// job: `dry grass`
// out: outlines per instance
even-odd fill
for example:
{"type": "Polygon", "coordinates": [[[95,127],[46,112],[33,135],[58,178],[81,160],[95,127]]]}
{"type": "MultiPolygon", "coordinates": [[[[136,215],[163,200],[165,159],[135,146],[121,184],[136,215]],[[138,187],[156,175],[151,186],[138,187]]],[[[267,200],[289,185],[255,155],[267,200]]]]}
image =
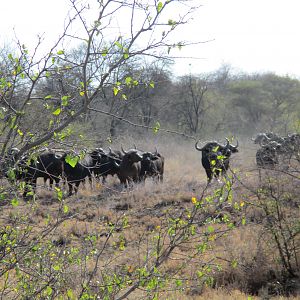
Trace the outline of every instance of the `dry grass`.
{"type": "MultiPolygon", "coordinates": [[[[87,184],[85,189],[81,188],[78,195],[64,199],[64,204],[68,206],[69,210],[68,214],[73,217],[58,227],[52,234],[51,239],[73,246],[83,246],[86,237],[90,235],[96,235],[100,237],[99,246],[103,245],[107,234],[107,223],[115,224],[125,215],[128,219],[129,225],[127,229],[119,232],[110,240],[108,250],[101,260],[100,269],[114,256],[113,268],[122,268],[126,266],[137,266],[142,263],[143,257],[149,250],[149,245],[144,241],[158,226],[162,226],[167,220],[166,216],[170,215],[175,216],[192,207],[191,198],[195,196],[199,198],[206,187],[206,176],[201,164],[201,154],[194,149],[194,143],[189,141],[180,144],[176,141],[156,140],[139,143],[137,147],[147,151],[153,151],[157,145],[159,151],[165,156],[165,178],[163,184],[157,184],[149,180],[143,185],[139,185],[129,190],[121,190],[117,178],[109,178],[108,183],[104,185],[96,183],[93,190],[87,184]],[[126,247],[119,256],[114,257],[115,250],[119,247],[121,238],[125,240],[126,247]]],[[[225,213],[232,213],[232,218],[240,218],[242,214],[246,215],[247,225],[233,230],[225,237],[214,242],[211,250],[193,262],[190,267],[183,270],[180,275],[192,279],[183,292],[174,291],[161,294],[159,299],[246,299],[249,295],[242,292],[249,291],[249,281],[253,286],[252,294],[261,293],[258,297],[251,296],[251,299],[260,299],[268,296],[268,292],[259,285],[268,279],[270,270],[276,270],[278,266],[274,260],[274,249],[270,249],[261,239],[263,228],[261,223],[264,216],[260,208],[247,204],[255,204],[257,200],[250,190],[258,184],[258,172],[256,168],[254,159],[255,147],[240,142],[240,152],[234,156],[231,164],[232,168],[239,176],[234,185],[234,201],[247,203],[242,210],[236,214],[230,210],[225,213]],[[214,273],[215,281],[215,289],[211,289],[198,282],[195,276],[198,266],[210,260],[222,265],[222,271],[214,273]],[[235,259],[239,264],[233,269],[231,264],[235,259]],[[256,281],[260,282],[255,290],[256,281]]],[[[15,214],[30,215],[35,233],[45,227],[45,222],[50,216],[52,220],[56,220],[61,203],[55,199],[55,193],[44,188],[40,182],[36,204],[20,202],[19,206],[15,207],[8,205],[1,207],[1,214],[0,221],[2,225],[9,223],[15,214]]],[[[186,249],[182,247],[177,250],[163,268],[171,273],[176,271],[178,263],[186,253],[186,249]]],[[[221,185],[214,182],[205,193],[210,193],[221,185]]],[[[138,292],[128,299],[142,299],[144,293],[138,292]]],[[[289,181],[290,189],[295,189],[295,182],[289,181]]],[[[132,141],[128,141],[123,148],[130,148],[132,141]]],[[[291,212],[292,207],[286,207],[286,214],[291,212]]],[[[283,296],[271,299],[285,299],[283,296]]],[[[92,269],[92,265],[87,267],[92,269]]]]}

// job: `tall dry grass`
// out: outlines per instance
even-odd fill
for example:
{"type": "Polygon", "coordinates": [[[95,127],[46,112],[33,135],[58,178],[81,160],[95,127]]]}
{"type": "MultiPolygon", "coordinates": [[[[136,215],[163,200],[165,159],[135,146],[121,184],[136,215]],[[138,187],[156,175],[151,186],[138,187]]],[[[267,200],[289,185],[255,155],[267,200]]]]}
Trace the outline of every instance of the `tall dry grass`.
{"type": "MultiPolygon", "coordinates": [[[[104,240],[107,233],[107,226],[109,222],[116,223],[118,219],[125,215],[128,219],[129,226],[126,230],[117,234],[108,244],[107,253],[103,255],[103,261],[107,263],[111,259],[118,246],[120,236],[126,240],[126,250],[119,256],[114,258],[114,268],[122,267],[127,265],[134,266],[148,250],[146,244],[139,242],[166,220],[166,216],[178,215],[186,209],[192,207],[191,197],[200,197],[206,188],[206,177],[205,172],[201,165],[201,155],[194,147],[194,141],[181,138],[179,139],[159,135],[154,138],[136,141],[132,138],[124,139],[118,144],[113,144],[111,148],[120,148],[121,143],[125,149],[133,148],[135,143],[136,147],[145,151],[155,151],[155,147],[165,158],[165,170],[164,181],[161,185],[147,179],[145,186],[141,184],[126,190],[121,187],[117,178],[109,178],[105,185],[95,182],[92,190],[87,183],[85,189],[81,186],[78,194],[63,200],[68,207],[71,218],[52,233],[52,240],[61,242],[70,246],[80,246],[86,237],[93,234],[100,237],[100,242],[104,240]]],[[[231,169],[236,175],[233,188],[234,201],[247,203],[238,213],[234,211],[227,211],[234,221],[244,215],[247,221],[245,226],[240,226],[240,222],[226,237],[216,240],[213,248],[200,259],[204,262],[212,260],[219,264],[222,268],[218,273],[214,273],[214,289],[201,285],[195,277],[196,267],[200,260],[193,265],[188,267],[182,272],[182,277],[190,277],[190,283],[185,290],[162,293],[160,299],[245,299],[252,294],[251,299],[259,299],[274,296],[274,299],[284,299],[284,297],[275,297],[276,286],[272,289],[268,284],[274,284],[274,271],[280,272],[278,264],[274,259],[277,250],[269,247],[266,235],[262,235],[264,229],[261,223],[264,221],[264,213],[255,205],[257,200],[251,191],[259,185],[259,174],[255,164],[255,155],[256,147],[250,141],[239,139],[239,153],[232,155],[231,169]],[[232,261],[238,261],[237,265],[232,266],[232,261]]],[[[55,192],[45,189],[40,180],[36,204],[25,203],[21,201],[18,207],[5,206],[1,207],[0,224],[6,224],[14,214],[34,212],[31,217],[32,223],[36,230],[43,227],[46,219],[50,216],[55,219],[60,204],[55,197],[55,192]]],[[[180,248],[173,258],[165,266],[166,270],[174,271],[177,265],[176,259],[180,259],[185,250],[180,248]]],[[[221,185],[214,181],[205,193],[211,193],[221,185]]],[[[145,294],[137,292],[129,299],[142,299],[145,294]]]]}

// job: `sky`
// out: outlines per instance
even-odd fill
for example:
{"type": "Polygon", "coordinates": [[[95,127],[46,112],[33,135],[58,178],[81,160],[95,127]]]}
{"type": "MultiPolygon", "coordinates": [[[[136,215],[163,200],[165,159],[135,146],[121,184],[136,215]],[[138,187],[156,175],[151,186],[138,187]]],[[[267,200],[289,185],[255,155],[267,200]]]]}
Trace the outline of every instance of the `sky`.
{"type": "MultiPolygon", "coordinates": [[[[197,74],[217,71],[222,65],[230,65],[232,70],[237,72],[254,73],[273,72],[281,76],[287,75],[293,77],[300,78],[300,0],[195,0],[201,6],[193,16],[192,20],[178,31],[178,39],[200,43],[196,45],[187,47],[180,51],[171,50],[171,55],[182,58],[177,58],[173,71],[178,76],[192,73],[197,74]]],[[[17,35],[20,40],[28,44],[36,42],[36,35],[44,33],[45,39],[49,41],[56,38],[58,34],[62,32],[65,17],[69,9],[67,0],[0,0],[1,4],[0,17],[0,44],[7,43],[17,35]]],[[[118,21],[122,25],[122,20],[118,21]]]]}

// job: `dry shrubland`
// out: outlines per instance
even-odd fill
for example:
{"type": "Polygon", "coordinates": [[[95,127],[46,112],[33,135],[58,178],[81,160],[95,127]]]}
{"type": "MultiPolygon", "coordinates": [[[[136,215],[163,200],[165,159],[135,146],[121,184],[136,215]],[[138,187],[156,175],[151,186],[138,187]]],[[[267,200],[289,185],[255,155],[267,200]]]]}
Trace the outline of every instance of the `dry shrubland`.
{"type": "MultiPolygon", "coordinates": [[[[201,154],[194,149],[194,142],[189,140],[178,140],[159,137],[153,140],[140,141],[135,145],[140,149],[154,152],[155,146],[165,158],[165,171],[164,182],[160,184],[147,180],[145,185],[138,185],[127,190],[121,188],[117,178],[110,178],[105,185],[95,182],[92,190],[87,183],[85,188],[81,187],[78,195],[57,200],[56,192],[45,189],[42,185],[38,188],[36,200],[32,202],[19,201],[18,205],[1,205],[1,226],[11,225],[28,226],[16,219],[21,216],[27,216],[30,221],[30,235],[23,240],[36,239],[46,232],[44,239],[51,243],[51,253],[57,253],[54,260],[43,258],[43,263],[53,267],[56,259],[69,270],[65,273],[61,272],[64,284],[76,295],[84,284],[90,284],[90,293],[96,290],[97,284],[105,286],[105,280],[114,273],[128,280],[127,285],[120,287],[114,295],[115,299],[137,281],[138,274],[145,265],[153,263],[156,258],[152,256],[156,238],[162,242],[162,249],[169,249],[172,241],[169,228],[174,228],[170,220],[188,220],[193,218],[195,233],[180,241],[158,268],[157,275],[165,280],[155,286],[152,296],[146,286],[142,284],[128,295],[127,299],[137,299],[152,298],[155,293],[159,299],[245,299],[248,294],[248,299],[284,299],[288,297],[295,299],[300,296],[299,271],[299,212],[300,196],[299,173],[286,174],[275,170],[261,171],[261,181],[255,163],[255,147],[249,143],[240,141],[240,152],[232,157],[230,177],[230,193],[227,189],[223,194],[229,196],[222,202],[219,193],[228,183],[214,182],[207,188],[205,172],[201,165],[201,154]],[[211,204],[204,205],[193,215],[197,200],[208,199],[210,195],[215,195],[211,204]],[[202,245],[205,249],[196,251],[195,245],[202,245]],[[62,251],[69,253],[69,259],[63,258],[62,251]],[[91,248],[95,259],[83,259],[91,255],[91,248]],[[56,224],[48,233],[48,224],[56,224]],[[77,263],[69,263],[72,256],[77,263]],[[169,283],[174,279],[175,284],[169,283]],[[225,222],[225,218],[231,219],[225,222]]],[[[5,280],[16,285],[16,275],[11,271],[6,279],[2,276],[0,287],[4,292],[5,280]]],[[[135,141],[129,139],[123,141],[124,148],[131,148],[135,141]]],[[[11,290],[6,299],[13,299],[19,295],[11,290]]],[[[298,162],[293,162],[295,169],[299,171],[300,167],[298,162]]],[[[173,235],[180,234],[183,225],[173,235]]]]}

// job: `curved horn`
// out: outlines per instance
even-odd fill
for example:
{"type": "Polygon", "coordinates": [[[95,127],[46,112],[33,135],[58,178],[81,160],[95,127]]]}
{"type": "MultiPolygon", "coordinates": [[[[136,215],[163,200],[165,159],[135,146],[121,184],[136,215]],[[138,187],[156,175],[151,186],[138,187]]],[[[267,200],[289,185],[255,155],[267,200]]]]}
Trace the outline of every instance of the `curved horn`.
{"type": "Polygon", "coordinates": [[[200,141],[199,139],[195,144],[195,149],[199,151],[203,151],[204,148],[202,147],[201,149],[198,145],[198,144],[200,141]]]}
{"type": "Polygon", "coordinates": [[[137,150],[136,144],[134,144],[134,149],[137,150]]]}
{"type": "Polygon", "coordinates": [[[108,147],[109,151],[109,155],[110,153],[111,155],[112,151],[111,147],[108,147]]]}
{"type": "Polygon", "coordinates": [[[127,151],[124,150],[121,144],[121,149],[124,154],[127,154],[127,151]]]}
{"type": "Polygon", "coordinates": [[[226,140],[228,141],[228,145],[231,147],[229,148],[237,149],[239,144],[238,141],[237,139],[237,142],[236,146],[234,146],[230,144],[229,144],[229,140],[227,138],[226,140]]]}
{"type": "Polygon", "coordinates": [[[155,153],[152,155],[157,156],[158,155],[158,151],[156,147],[155,148],[155,153]]]}
{"type": "Polygon", "coordinates": [[[226,145],[224,145],[225,148],[229,148],[230,144],[229,139],[227,138],[225,138],[227,142],[226,145]]]}

